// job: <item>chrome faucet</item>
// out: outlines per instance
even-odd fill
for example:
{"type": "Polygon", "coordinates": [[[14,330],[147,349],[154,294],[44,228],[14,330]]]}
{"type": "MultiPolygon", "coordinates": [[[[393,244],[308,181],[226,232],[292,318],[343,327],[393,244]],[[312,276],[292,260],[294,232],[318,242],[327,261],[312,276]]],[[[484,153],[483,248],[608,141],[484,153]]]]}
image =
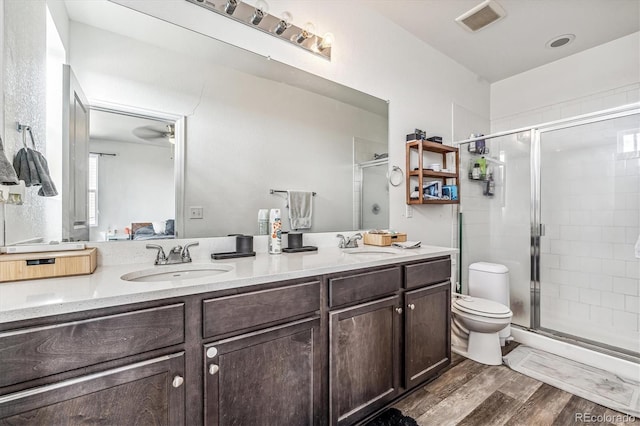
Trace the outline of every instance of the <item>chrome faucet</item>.
{"type": "Polygon", "coordinates": [[[358,246],[357,240],[363,239],[362,238],[362,234],[358,233],[350,237],[345,237],[345,236],[341,234],[337,234],[336,238],[340,238],[339,244],[338,248],[357,248],[358,246]]]}
{"type": "Polygon", "coordinates": [[[156,258],[154,262],[155,265],[163,265],[187,263],[192,262],[192,259],[189,250],[190,247],[199,245],[198,241],[185,244],[184,248],[180,245],[173,247],[170,251],[168,257],[165,253],[163,249],[160,245],[152,244],[147,244],[146,249],[154,249],[158,250],[156,258]]]}

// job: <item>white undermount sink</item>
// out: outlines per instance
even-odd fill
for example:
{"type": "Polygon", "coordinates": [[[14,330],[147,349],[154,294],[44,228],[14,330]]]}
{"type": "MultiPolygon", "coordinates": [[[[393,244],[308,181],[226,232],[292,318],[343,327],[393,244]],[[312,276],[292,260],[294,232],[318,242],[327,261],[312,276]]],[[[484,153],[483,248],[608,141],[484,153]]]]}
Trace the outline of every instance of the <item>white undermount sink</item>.
{"type": "Polygon", "coordinates": [[[399,253],[397,250],[384,249],[366,248],[361,248],[343,249],[343,253],[353,255],[395,255],[399,253]]]}
{"type": "Polygon", "coordinates": [[[226,273],[233,270],[233,266],[221,264],[193,263],[185,263],[187,264],[165,265],[161,265],[151,268],[127,273],[121,276],[121,280],[136,282],[154,282],[181,281],[198,279],[226,273]]]}

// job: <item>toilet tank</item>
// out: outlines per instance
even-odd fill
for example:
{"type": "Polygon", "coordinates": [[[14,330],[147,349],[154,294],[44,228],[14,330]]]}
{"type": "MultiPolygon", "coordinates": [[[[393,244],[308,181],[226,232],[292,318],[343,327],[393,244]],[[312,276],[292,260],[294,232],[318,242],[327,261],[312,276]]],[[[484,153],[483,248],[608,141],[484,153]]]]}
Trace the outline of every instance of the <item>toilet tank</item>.
{"type": "Polygon", "coordinates": [[[485,262],[479,262],[469,265],[468,292],[470,296],[478,297],[498,302],[508,307],[510,306],[509,295],[509,279],[508,268],[504,265],[485,262]]]}

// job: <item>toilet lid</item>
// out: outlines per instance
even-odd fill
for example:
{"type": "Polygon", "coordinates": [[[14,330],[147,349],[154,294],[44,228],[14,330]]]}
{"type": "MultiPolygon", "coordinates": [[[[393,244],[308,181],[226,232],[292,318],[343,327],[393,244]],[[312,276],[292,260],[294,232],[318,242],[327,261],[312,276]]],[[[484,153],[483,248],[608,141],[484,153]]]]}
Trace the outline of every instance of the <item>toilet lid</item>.
{"type": "Polygon", "coordinates": [[[456,308],[464,312],[488,317],[499,318],[507,318],[513,315],[508,307],[500,303],[486,299],[466,296],[464,297],[455,299],[454,304],[456,308]]]}

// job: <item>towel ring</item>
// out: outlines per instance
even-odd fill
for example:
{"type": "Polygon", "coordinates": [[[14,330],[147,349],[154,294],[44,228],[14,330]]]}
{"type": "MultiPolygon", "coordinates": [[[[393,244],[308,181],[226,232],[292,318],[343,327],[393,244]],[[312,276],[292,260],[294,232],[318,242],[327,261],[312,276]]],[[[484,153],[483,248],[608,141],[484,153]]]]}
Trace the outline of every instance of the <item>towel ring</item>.
{"type": "Polygon", "coordinates": [[[392,170],[387,172],[387,177],[389,182],[392,186],[396,187],[400,185],[404,179],[404,174],[401,168],[397,166],[392,166],[392,170]]]}

